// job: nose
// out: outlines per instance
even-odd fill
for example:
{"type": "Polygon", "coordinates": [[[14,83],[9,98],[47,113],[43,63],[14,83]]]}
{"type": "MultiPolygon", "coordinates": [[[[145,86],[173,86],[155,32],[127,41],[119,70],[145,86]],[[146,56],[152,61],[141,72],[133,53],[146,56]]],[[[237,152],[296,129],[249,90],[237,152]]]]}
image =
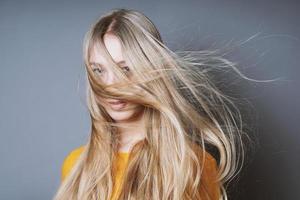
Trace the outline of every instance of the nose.
{"type": "MultiPolygon", "coordinates": [[[[115,83],[119,82],[117,77],[113,71],[109,70],[109,72],[105,75],[107,75],[105,80],[105,84],[108,86],[109,85],[111,85],[115,83]]],[[[111,98],[109,98],[104,100],[107,102],[116,100],[118,99],[111,98]]]]}
{"type": "Polygon", "coordinates": [[[107,73],[109,74],[108,75],[106,81],[105,81],[107,85],[110,85],[116,83],[117,79],[116,75],[111,71],[107,73]]]}

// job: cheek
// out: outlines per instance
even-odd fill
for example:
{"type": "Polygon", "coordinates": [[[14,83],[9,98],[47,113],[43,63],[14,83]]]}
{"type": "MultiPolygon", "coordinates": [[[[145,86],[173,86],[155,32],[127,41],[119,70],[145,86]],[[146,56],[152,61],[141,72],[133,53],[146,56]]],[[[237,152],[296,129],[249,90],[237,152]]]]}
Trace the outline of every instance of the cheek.
{"type": "Polygon", "coordinates": [[[104,107],[108,107],[109,105],[109,103],[108,105],[105,99],[101,97],[97,97],[97,103],[104,107]]]}
{"type": "Polygon", "coordinates": [[[142,105],[135,103],[128,102],[127,107],[131,109],[135,109],[136,110],[142,108],[140,107],[144,107],[142,105]]]}
{"type": "Polygon", "coordinates": [[[145,107],[143,105],[137,104],[133,104],[133,108],[135,113],[140,113],[144,111],[145,107]]]}

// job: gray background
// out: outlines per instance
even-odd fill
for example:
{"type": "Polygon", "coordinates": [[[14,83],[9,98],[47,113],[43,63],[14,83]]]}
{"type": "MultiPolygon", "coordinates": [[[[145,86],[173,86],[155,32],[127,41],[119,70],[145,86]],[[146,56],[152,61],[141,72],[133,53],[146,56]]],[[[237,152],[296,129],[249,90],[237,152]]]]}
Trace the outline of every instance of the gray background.
{"type": "Polygon", "coordinates": [[[299,150],[299,102],[299,68],[300,44],[299,1],[218,1],[212,0],[198,1],[72,1],[0,1],[0,87],[1,91],[0,102],[0,154],[1,158],[0,171],[0,199],[51,199],[59,185],[61,164],[68,152],[87,141],[90,123],[87,110],[84,104],[84,70],[82,59],[82,40],[91,23],[99,16],[112,8],[121,7],[138,9],[150,17],[159,29],[165,42],[171,49],[208,48],[220,48],[228,44],[242,43],[230,53],[228,57],[239,63],[239,69],[250,78],[259,79],[272,79],[280,77],[280,81],[265,83],[254,83],[239,80],[222,86],[225,90],[248,100],[249,104],[242,107],[249,133],[256,142],[256,148],[249,151],[247,163],[238,181],[233,182],[230,188],[230,199],[300,199],[299,190],[299,171],[300,167],[299,150]],[[243,43],[253,35],[258,35],[247,42],[243,43]]]}

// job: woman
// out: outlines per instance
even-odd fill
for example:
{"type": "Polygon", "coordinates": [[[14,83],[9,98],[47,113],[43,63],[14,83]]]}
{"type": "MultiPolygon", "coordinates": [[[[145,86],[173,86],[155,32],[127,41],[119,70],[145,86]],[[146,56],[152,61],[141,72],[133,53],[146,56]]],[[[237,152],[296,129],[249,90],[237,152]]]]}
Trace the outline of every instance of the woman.
{"type": "Polygon", "coordinates": [[[231,66],[230,62],[207,52],[189,52],[185,54],[175,54],[164,45],[160,34],[153,23],[144,15],[138,11],[125,9],[115,9],[100,18],[91,28],[84,38],[84,58],[88,81],[87,94],[88,106],[92,123],[90,136],[87,144],[75,149],[66,157],[62,166],[62,181],[54,200],[69,199],[89,200],[94,199],[139,199],[170,199],[174,200],[199,199],[227,199],[225,183],[233,177],[237,169],[239,154],[243,159],[243,146],[239,136],[241,132],[234,117],[240,111],[230,109],[229,104],[234,105],[232,101],[218,90],[210,81],[209,68],[231,66]]]}

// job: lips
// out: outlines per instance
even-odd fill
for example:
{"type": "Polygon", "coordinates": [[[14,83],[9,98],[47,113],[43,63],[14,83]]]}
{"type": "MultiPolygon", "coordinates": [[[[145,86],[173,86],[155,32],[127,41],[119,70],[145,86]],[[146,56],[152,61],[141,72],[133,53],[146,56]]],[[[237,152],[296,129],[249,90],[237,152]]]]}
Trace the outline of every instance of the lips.
{"type": "Polygon", "coordinates": [[[120,103],[124,103],[126,102],[122,100],[118,100],[116,101],[109,101],[108,103],[113,105],[122,104],[120,103]]]}
{"type": "Polygon", "coordinates": [[[120,110],[124,108],[127,104],[127,103],[126,101],[118,100],[116,101],[109,101],[108,104],[109,104],[111,109],[116,110],[120,110]]]}

